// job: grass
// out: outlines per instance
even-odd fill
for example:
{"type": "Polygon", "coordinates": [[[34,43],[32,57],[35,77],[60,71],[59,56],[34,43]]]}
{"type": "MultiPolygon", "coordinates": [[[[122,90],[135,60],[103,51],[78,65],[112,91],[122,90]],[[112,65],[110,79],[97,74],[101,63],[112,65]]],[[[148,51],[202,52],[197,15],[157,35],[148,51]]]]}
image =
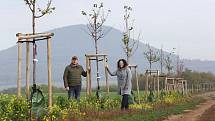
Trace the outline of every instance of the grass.
{"type": "Polygon", "coordinates": [[[193,109],[199,104],[203,102],[203,99],[199,97],[197,99],[197,97],[187,102],[182,103],[174,105],[163,107],[156,110],[154,110],[147,112],[141,111],[131,112],[124,114],[123,114],[119,117],[108,119],[102,120],[105,121],[160,121],[166,118],[171,115],[181,114],[184,113],[184,110],[193,109]]]}
{"type": "MultiPolygon", "coordinates": [[[[60,96],[67,97],[68,95],[68,94],[65,90],[65,93],[53,93],[53,98],[56,99],[56,97],[60,96]]],[[[115,92],[109,92],[109,97],[113,98],[117,98],[121,95],[119,95],[115,92]]],[[[81,92],[81,97],[85,97],[86,96],[86,92],[81,92]]],[[[92,96],[95,96],[97,94],[94,92],[93,91],[92,96]]],[[[105,96],[106,92],[104,92],[101,94],[105,96]]],[[[47,95],[46,93],[45,95],[47,95]]]]}
{"type": "MultiPolygon", "coordinates": [[[[55,99],[59,96],[67,97],[68,95],[67,91],[63,92],[65,93],[53,93],[53,98],[55,99]]],[[[109,96],[108,94],[109,97],[114,99],[117,98],[122,97],[118,94],[116,93],[118,92],[109,92],[109,96]]],[[[86,97],[86,92],[81,92],[81,97],[86,97]]],[[[144,95],[144,91],[140,91],[140,96],[143,96],[144,95]]],[[[94,90],[92,93],[92,96],[95,96],[96,94],[96,93],[94,90]]],[[[106,96],[107,93],[106,92],[102,92],[102,95],[105,96],[106,96]]],[[[49,95],[46,93],[44,93],[44,95],[49,95]]],[[[135,93],[136,97],[137,97],[136,91],[135,93]]]]}

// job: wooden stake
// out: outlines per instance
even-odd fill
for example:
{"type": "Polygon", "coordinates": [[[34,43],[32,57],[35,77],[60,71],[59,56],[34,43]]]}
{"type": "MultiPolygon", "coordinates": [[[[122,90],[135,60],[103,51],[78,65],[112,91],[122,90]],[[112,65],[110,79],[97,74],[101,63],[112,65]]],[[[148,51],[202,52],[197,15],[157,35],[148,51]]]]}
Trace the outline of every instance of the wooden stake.
{"type": "Polygon", "coordinates": [[[135,71],[136,81],[137,88],[138,100],[139,105],[140,103],[140,99],[139,86],[139,81],[137,71],[137,67],[135,67],[135,71]]]}
{"type": "Polygon", "coordinates": [[[188,86],[187,88],[188,84],[187,86],[187,80],[185,80],[185,94],[189,93],[188,92],[188,86]]]}
{"type": "Polygon", "coordinates": [[[48,104],[49,108],[52,107],[52,77],[51,72],[52,74],[51,69],[52,71],[51,58],[51,40],[50,37],[47,41],[47,54],[48,68],[48,95],[49,99],[48,100],[48,104]]]}
{"type": "Polygon", "coordinates": [[[92,76],[91,71],[91,60],[89,58],[88,62],[89,60],[89,68],[90,66],[89,75],[89,95],[93,94],[92,93],[92,81],[91,74],[92,76]]]}
{"type": "MultiPolygon", "coordinates": [[[[26,97],[28,101],[30,98],[30,88],[29,90],[30,84],[30,44],[28,41],[26,44],[26,97]]],[[[26,40],[29,41],[29,39],[26,40]]]]}
{"type": "Polygon", "coordinates": [[[109,89],[108,76],[108,72],[106,66],[107,68],[107,58],[108,57],[104,56],[104,64],[105,74],[106,82],[106,86],[107,94],[109,94],[109,89]]]}
{"type": "Polygon", "coordinates": [[[17,86],[17,97],[20,97],[21,95],[21,81],[22,75],[21,77],[22,71],[21,73],[22,69],[22,44],[20,43],[18,43],[18,73],[17,86]]]}
{"type": "Polygon", "coordinates": [[[159,96],[160,88],[159,90],[160,86],[159,83],[160,85],[159,71],[157,74],[157,94],[159,98],[159,96]]]}
{"type": "Polygon", "coordinates": [[[194,92],[194,88],[193,83],[191,88],[192,92],[191,90],[192,94],[194,92]]]}
{"type": "Polygon", "coordinates": [[[87,74],[86,83],[86,87],[87,95],[89,95],[89,64],[88,57],[86,57],[86,66],[87,74]]]}
{"type": "Polygon", "coordinates": [[[167,90],[167,76],[165,79],[164,86],[166,92],[167,90]]]}
{"type": "Polygon", "coordinates": [[[146,80],[146,87],[145,85],[146,96],[148,93],[148,78],[149,78],[147,73],[146,80]]]}
{"type": "Polygon", "coordinates": [[[156,79],[154,75],[153,77],[153,89],[155,93],[156,91],[156,80],[154,79],[156,79]]]}
{"type": "Polygon", "coordinates": [[[175,91],[175,80],[174,79],[172,80],[173,86],[173,91],[175,91]]]}

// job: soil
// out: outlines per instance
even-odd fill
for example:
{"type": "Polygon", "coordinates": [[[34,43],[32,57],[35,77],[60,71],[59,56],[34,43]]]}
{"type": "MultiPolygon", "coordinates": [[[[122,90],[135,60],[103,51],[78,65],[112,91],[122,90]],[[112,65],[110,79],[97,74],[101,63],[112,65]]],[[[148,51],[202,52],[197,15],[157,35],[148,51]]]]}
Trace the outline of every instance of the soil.
{"type": "Polygon", "coordinates": [[[215,92],[209,92],[207,93],[206,93],[198,95],[197,96],[203,97],[205,100],[205,102],[200,104],[201,105],[197,105],[195,109],[191,110],[185,110],[186,113],[178,115],[172,115],[170,116],[166,119],[163,121],[215,121],[215,92]]]}

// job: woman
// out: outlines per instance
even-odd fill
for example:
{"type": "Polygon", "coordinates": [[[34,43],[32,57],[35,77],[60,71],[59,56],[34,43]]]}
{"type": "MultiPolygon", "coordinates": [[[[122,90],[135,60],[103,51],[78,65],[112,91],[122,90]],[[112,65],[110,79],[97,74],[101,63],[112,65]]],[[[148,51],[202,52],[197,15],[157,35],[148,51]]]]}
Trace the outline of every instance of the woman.
{"type": "Polygon", "coordinates": [[[129,105],[128,103],[128,99],[131,94],[131,90],[132,86],[131,82],[132,76],[131,71],[128,67],[128,64],[125,59],[120,59],[117,63],[117,70],[112,73],[108,68],[107,66],[107,69],[108,71],[111,76],[117,76],[118,84],[118,91],[120,95],[122,95],[121,109],[124,110],[128,109],[129,105]]]}

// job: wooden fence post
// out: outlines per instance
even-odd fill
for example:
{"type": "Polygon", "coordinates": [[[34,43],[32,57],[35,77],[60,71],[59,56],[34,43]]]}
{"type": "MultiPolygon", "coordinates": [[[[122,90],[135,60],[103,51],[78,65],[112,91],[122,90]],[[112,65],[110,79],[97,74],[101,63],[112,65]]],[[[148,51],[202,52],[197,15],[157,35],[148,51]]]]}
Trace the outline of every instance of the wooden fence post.
{"type": "Polygon", "coordinates": [[[21,87],[22,73],[22,43],[18,42],[18,72],[17,87],[17,97],[20,97],[21,95],[21,87]]]}
{"type": "MultiPolygon", "coordinates": [[[[28,42],[26,44],[26,97],[28,101],[30,98],[30,88],[29,90],[30,84],[30,43],[28,42]]],[[[28,39],[25,40],[28,41],[30,40],[28,39]]]]}
{"type": "Polygon", "coordinates": [[[48,98],[49,96],[48,102],[48,106],[51,107],[52,107],[52,74],[51,69],[52,71],[51,58],[51,40],[52,39],[48,38],[47,43],[47,54],[48,68],[48,98]]]}
{"type": "Polygon", "coordinates": [[[104,56],[104,62],[105,76],[106,86],[107,94],[109,94],[109,89],[108,76],[108,72],[106,66],[107,68],[107,58],[108,57],[104,56]]]}

